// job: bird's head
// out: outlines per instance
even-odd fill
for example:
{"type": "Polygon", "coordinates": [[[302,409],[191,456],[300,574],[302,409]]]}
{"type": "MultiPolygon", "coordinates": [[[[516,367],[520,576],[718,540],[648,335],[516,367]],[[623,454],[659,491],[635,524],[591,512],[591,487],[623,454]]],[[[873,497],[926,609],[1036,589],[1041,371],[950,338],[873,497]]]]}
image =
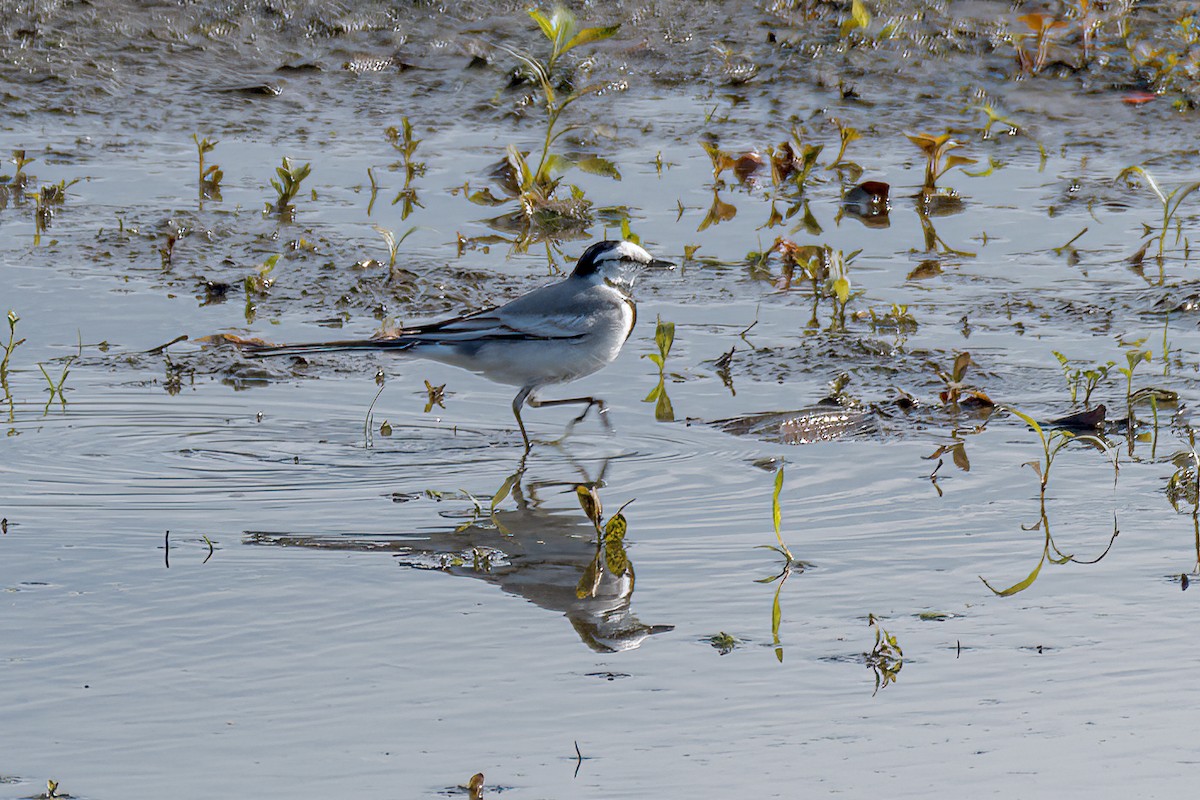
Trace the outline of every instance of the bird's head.
{"type": "Polygon", "coordinates": [[[590,246],[579,259],[572,274],[575,277],[604,282],[625,292],[629,292],[637,275],[646,267],[674,267],[672,263],[654,258],[640,246],[628,241],[601,241],[590,246]]]}

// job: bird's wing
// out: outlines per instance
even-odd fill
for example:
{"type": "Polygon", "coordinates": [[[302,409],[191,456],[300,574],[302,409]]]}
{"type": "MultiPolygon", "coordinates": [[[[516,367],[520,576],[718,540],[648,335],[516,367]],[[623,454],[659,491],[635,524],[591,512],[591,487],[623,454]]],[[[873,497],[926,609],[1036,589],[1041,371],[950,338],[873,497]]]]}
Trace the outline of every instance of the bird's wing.
{"type": "Polygon", "coordinates": [[[485,309],[442,321],[405,328],[388,336],[365,339],[277,345],[265,345],[254,343],[240,343],[241,350],[252,356],[295,355],[310,353],[356,350],[406,350],[420,344],[526,340],[548,340],[567,341],[580,339],[588,333],[595,324],[595,309],[579,303],[573,292],[564,291],[562,283],[540,288],[500,307],[485,309]]]}

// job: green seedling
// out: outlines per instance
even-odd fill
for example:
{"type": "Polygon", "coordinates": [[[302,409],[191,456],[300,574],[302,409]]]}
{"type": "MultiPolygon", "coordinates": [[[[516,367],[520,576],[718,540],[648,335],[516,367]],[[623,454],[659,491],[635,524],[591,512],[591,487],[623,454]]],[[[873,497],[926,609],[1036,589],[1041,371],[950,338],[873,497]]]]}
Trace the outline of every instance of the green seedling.
{"type": "Polygon", "coordinates": [[[659,367],[658,383],[642,402],[656,402],[655,413],[656,421],[669,422],[675,419],[673,408],[665,386],[665,364],[673,344],[675,332],[675,324],[670,322],[664,322],[659,318],[656,325],[655,340],[658,352],[645,354],[641,357],[649,359],[659,367]]]}
{"type": "Polygon", "coordinates": [[[980,104],[969,109],[983,114],[986,118],[986,123],[981,130],[982,139],[990,139],[993,135],[993,127],[999,124],[1005,128],[1004,133],[1010,136],[1015,136],[1021,133],[1020,127],[1014,122],[998,113],[993,106],[987,103],[980,104]]]}
{"type": "Polygon", "coordinates": [[[388,249],[389,257],[389,280],[394,280],[396,277],[396,262],[398,250],[400,246],[406,238],[419,228],[411,227],[397,239],[394,232],[378,225],[372,225],[372,228],[384,238],[388,249]]]}
{"type": "MultiPolygon", "coordinates": [[[[547,126],[541,155],[535,168],[531,170],[527,190],[537,189],[545,196],[549,196],[557,182],[553,176],[572,165],[566,158],[552,152],[551,148],[558,139],[575,127],[557,129],[559,119],[568,107],[580,98],[603,91],[604,85],[595,85],[561,93],[557,75],[560,58],[572,49],[611,37],[618,31],[619,25],[581,28],[574,14],[563,6],[557,6],[548,17],[537,9],[530,9],[528,13],[551,44],[550,53],[544,61],[514,50],[508,50],[521,61],[541,88],[547,117],[547,126]]],[[[619,174],[609,162],[597,158],[575,165],[600,174],[608,173],[619,179],[619,174]]]]}
{"type": "Polygon", "coordinates": [[[224,174],[217,164],[207,164],[206,155],[214,150],[219,142],[205,138],[201,139],[195,132],[192,136],[197,148],[198,158],[198,193],[200,204],[206,199],[221,200],[221,194],[220,185],[224,174]]]}
{"type": "Polygon", "coordinates": [[[830,121],[837,128],[839,135],[839,150],[835,159],[827,166],[827,170],[849,170],[848,180],[855,181],[861,176],[861,167],[853,162],[849,162],[845,158],[846,149],[851,142],[861,139],[861,135],[858,130],[845,124],[840,120],[835,118],[830,121]]]}
{"type": "Polygon", "coordinates": [[[11,151],[12,155],[9,161],[15,165],[16,169],[13,176],[0,176],[0,188],[7,189],[6,193],[12,193],[14,201],[20,202],[27,186],[36,179],[32,176],[24,172],[24,168],[37,159],[26,157],[26,151],[22,149],[11,151]]]}
{"type": "Polygon", "coordinates": [[[1127,367],[1119,367],[1118,371],[1126,377],[1127,381],[1126,401],[1128,405],[1132,405],[1133,390],[1132,383],[1134,372],[1140,363],[1152,361],[1152,352],[1141,348],[1147,339],[1143,338],[1123,343],[1128,346],[1125,355],[1127,363],[1127,367]]]}
{"type": "Polygon", "coordinates": [[[839,35],[843,38],[847,37],[856,30],[860,30],[865,33],[869,26],[871,21],[871,16],[862,0],[852,0],[850,14],[841,24],[839,31],[839,35]]]}
{"type": "Polygon", "coordinates": [[[969,352],[961,352],[956,358],[949,373],[939,369],[935,371],[936,376],[942,381],[945,387],[939,394],[939,398],[944,406],[971,405],[977,407],[991,407],[995,403],[982,391],[965,383],[967,370],[973,363],[969,352]]]}
{"type": "Polygon", "coordinates": [[[2,359],[0,359],[0,379],[4,384],[6,395],[8,395],[7,381],[10,361],[13,353],[17,348],[26,341],[25,338],[17,340],[15,337],[15,329],[20,317],[12,310],[8,310],[6,317],[10,333],[9,334],[8,341],[4,346],[4,354],[2,359]]]}
{"type": "Polygon", "coordinates": [[[1064,429],[1056,429],[1048,432],[1036,420],[1012,407],[1004,406],[1003,410],[1015,415],[1037,433],[1043,451],[1041,460],[1026,462],[1021,466],[1029,466],[1038,475],[1043,503],[1054,459],[1061,450],[1073,441],[1087,442],[1096,446],[1106,453],[1112,461],[1114,468],[1114,487],[1119,473],[1118,453],[1108,443],[1096,436],[1089,434],[1077,434],[1064,429]]]}
{"type": "Polygon", "coordinates": [[[66,404],[65,393],[65,383],[68,376],[71,363],[75,360],[75,356],[70,356],[65,359],[62,373],[57,381],[53,380],[45,367],[39,361],[38,366],[46,380],[50,396],[47,402],[47,411],[50,404],[54,399],[56,394],[61,404],[64,408],[66,404]]]}
{"type": "MultiPolygon", "coordinates": [[[[421,140],[415,138],[412,125],[407,117],[403,117],[401,127],[390,126],[385,131],[385,135],[392,146],[402,156],[402,161],[390,165],[391,169],[403,168],[405,175],[404,185],[393,200],[392,205],[401,204],[401,220],[405,219],[417,208],[422,207],[417,198],[417,191],[410,185],[415,176],[424,174],[426,166],[423,162],[416,162],[413,156],[421,140]]],[[[375,180],[371,175],[373,186],[375,180]]]]}
{"type": "MultiPolygon", "coordinates": [[[[1135,174],[1144,179],[1156,196],[1162,207],[1162,218],[1157,232],[1158,258],[1161,265],[1165,249],[1165,239],[1173,224],[1176,229],[1176,245],[1182,238],[1187,248],[1187,239],[1182,237],[1182,221],[1177,219],[1178,210],[1183,200],[1200,188],[1200,180],[1178,186],[1169,193],[1165,193],[1151,175],[1141,166],[1129,166],[1118,175],[1118,179],[1131,183],[1131,179],[1135,174]]],[[[1144,224],[1146,235],[1153,238],[1156,229],[1144,224]]]]}
{"type": "Polygon", "coordinates": [[[873,614],[868,614],[869,626],[873,628],[875,641],[871,651],[863,654],[865,663],[874,672],[875,684],[873,696],[881,689],[896,681],[903,665],[903,653],[896,637],[881,626],[878,620],[873,614]]]}
{"type": "Polygon", "coordinates": [[[869,309],[870,325],[875,332],[892,331],[898,336],[903,336],[915,332],[918,327],[918,321],[906,304],[892,304],[889,310],[880,314],[873,309],[869,309]]]}
{"type": "Polygon", "coordinates": [[[594,485],[578,484],[575,488],[577,498],[585,514],[592,523],[597,533],[597,547],[595,555],[576,586],[576,597],[581,600],[596,597],[600,590],[604,574],[617,578],[628,576],[632,579],[633,569],[624,545],[628,524],[623,512],[633,500],[627,501],[605,524],[602,505],[594,485]]]}
{"type": "Polygon", "coordinates": [[[292,202],[299,193],[302,181],[311,173],[311,166],[308,162],[299,167],[294,166],[288,157],[283,157],[281,166],[276,168],[278,179],[272,178],[270,183],[277,193],[277,199],[274,205],[276,213],[283,218],[290,219],[294,217],[295,208],[292,202]]]}
{"type": "Polygon", "coordinates": [[[718,651],[719,655],[727,655],[740,645],[741,641],[736,637],[723,631],[710,637],[707,640],[712,647],[718,651]]]}
{"type": "Polygon", "coordinates": [[[256,270],[254,274],[246,276],[243,283],[246,298],[245,303],[245,316],[248,323],[252,323],[256,316],[256,298],[266,296],[274,281],[271,275],[281,255],[275,254],[266,259],[256,270]]]}
{"type": "Polygon", "coordinates": [[[1069,27],[1069,23],[1043,13],[1031,13],[1016,18],[1029,29],[1030,33],[1018,38],[1016,49],[1018,61],[1023,72],[1028,75],[1034,75],[1041,71],[1046,63],[1050,46],[1056,36],[1069,27]],[[1031,35],[1034,37],[1035,45],[1032,55],[1024,46],[1023,40],[1031,35]]]}
{"type": "Polygon", "coordinates": [[[1103,364],[1095,364],[1090,367],[1071,367],[1069,358],[1057,351],[1051,351],[1060,364],[1071,396],[1072,406],[1078,402],[1078,393],[1081,387],[1084,394],[1083,403],[1085,408],[1090,407],[1090,397],[1099,384],[1106,378],[1111,368],[1117,364],[1113,361],[1109,361],[1103,364]]]}
{"type": "Polygon", "coordinates": [[[781,465],[775,476],[772,498],[772,516],[777,545],[759,545],[758,547],[774,551],[783,557],[784,561],[781,569],[776,575],[756,580],[760,583],[768,583],[778,582],[772,605],[771,627],[776,658],[781,664],[783,660],[783,650],[779,634],[782,617],[780,599],[782,588],[794,569],[802,570],[809,565],[795,559],[785,543],[781,533],[781,510],[780,497],[784,480],[784,467],[781,465]]]}
{"type": "Polygon", "coordinates": [[[906,134],[907,138],[922,150],[926,158],[926,162],[922,194],[927,197],[938,193],[937,181],[952,168],[976,163],[976,159],[955,155],[948,155],[949,152],[963,145],[951,138],[950,132],[939,136],[924,134],[906,134]]]}

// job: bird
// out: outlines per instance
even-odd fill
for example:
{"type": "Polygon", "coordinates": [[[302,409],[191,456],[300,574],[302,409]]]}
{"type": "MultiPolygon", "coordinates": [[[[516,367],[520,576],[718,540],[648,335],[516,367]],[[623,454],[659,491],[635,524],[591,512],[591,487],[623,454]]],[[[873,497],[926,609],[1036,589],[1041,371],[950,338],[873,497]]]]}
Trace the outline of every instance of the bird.
{"type": "Polygon", "coordinates": [[[364,339],[273,345],[244,342],[242,346],[249,356],[262,357],[346,351],[379,351],[426,359],[470,370],[494,382],[519,387],[511,405],[528,454],[532,446],[520,412],[526,404],[535,408],[583,403],[587,406],[570,424],[581,422],[594,406],[602,416],[608,411],[604,401],[591,396],[546,400],[540,398],[542,388],[573,381],[601,370],[616,359],[636,323],[637,309],[631,294],[634,281],[648,267],[674,268],[674,263],[656,258],[634,242],[606,240],[591,244],[579,258],[572,272],[560,281],[537,288],[502,305],[432,323],[405,328],[387,335],[364,339]]]}

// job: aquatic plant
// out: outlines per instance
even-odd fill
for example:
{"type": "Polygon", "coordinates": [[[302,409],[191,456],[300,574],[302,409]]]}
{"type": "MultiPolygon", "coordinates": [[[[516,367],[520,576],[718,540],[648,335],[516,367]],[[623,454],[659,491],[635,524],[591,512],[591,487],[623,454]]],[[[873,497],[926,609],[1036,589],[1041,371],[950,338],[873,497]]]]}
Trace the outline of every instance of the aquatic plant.
{"type": "Polygon", "coordinates": [[[1133,374],[1140,362],[1152,362],[1152,352],[1141,348],[1146,339],[1144,338],[1122,343],[1127,345],[1125,355],[1127,367],[1118,367],[1118,371],[1126,377],[1126,406],[1132,408],[1132,400],[1134,393],[1132,387],[1133,374]]]}
{"type": "Polygon", "coordinates": [[[0,362],[0,382],[4,382],[4,388],[7,396],[8,391],[7,382],[10,361],[13,353],[19,346],[25,342],[25,338],[17,340],[15,336],[15,328],[20,318],[11,308],[7,313],[6,318],[10,333],[6,344],[4,344],[4,354],[0,362]]]}
{"type": "MultiPolygon", "coordinates": [[[[401,220],[405,219],[418,207],[422,207],[417,197],[417,191],[410,185],[415,176],[424,174],[426,166],[424,162],[415,161],[414,156],[417,147],[422,140],[415,138],[413,128],[407,116],[402,117],[401,127],[390,126],[385,129],[385,136],[394,149],[401,155],[402,161],[390,165],[390,169],[403,169],[405,175],[404,184],[390,204],[394,205],[401,204],[401,220]]],[[[374,188],[374,177],[368,172],[374,188]]]]}
{"type": "Polygon", "coordinates": [[[192,138],[196,145],[198,157],[198,194],[201,207],[205,199],[221,200],[220,185],[224,174],[217,164],[206,164],[206,155],[214,150],[219,141],[210,140],[206,137],[201,139],[197,133],[193,133],[192,138]]]}
{"type": "Polygon", "coordinates": [[[981,390],[966,383],[966,374],[969,368],[973,363],[969,352],[964,351],[957,355],[949,373],[939,369],[935,370],[935,374],[943,383],[945,388],[939,392],[939,398],[944,406],[956,406],[961,403],[979,407],[990,407],[995,404],[988,395],[981,390]]]}
{"type": "Polygon", "coordinates": [[[771,628],[776,658],[781,664],[783,660],[783,650],[779,634],[782,616],[780,597],[782,589],[794,568],[802,571],[808,565],[795,559],[783,539],[781,532],[781,510],[780,497],[784,480],[784,468],[782,464],[775,475],[772,499],[772,519],[778,545],[758,545],[758,547],[774,551],[782,556],[784,560],[781,570],[775,575],[756,580],[759,583],[768,584],[778,582],[772,604],[771,628]]]}
{"type": "Polygon", "coordinates": [[[1119,473],[1118,452],[1100,437],[1089,434],[1080,434],[1061,428],[1048,431],[1032,417],[1010,406],[1001,406],[1002,410],[1009,412],[1016,416],[1037,433],[1042,449],[1042,456],[1040,460],[1025,462],[1021,466],[1029,466],[1039,476],[1040,492],[1043,502],[1055,456],[1065,447],[1073,441],[1086,442],[1095,446],[1109,456],[1114,468],[1114,487],[1119,473]]]}
{"type": "Polygon", "coordinates": [[[307,163],[298,167],[294,166],[289,158],[285,156],[282,160],[281,166],[276,168],[278,179],[272,178],[270,183],[277,193],[277,198],[273,208],[281,218],[290,219],[294,218],[295,208],[292,202],[298,194],[302,181],[311,173],[311,165],[307,163]]]}
{"type": "Polygon", "coordinates": [[[660,422],[674,421],[674,411],[665,386],[665,364],[673,344],[675,331],[675,324],[671,322],[664,322],[658,317],[655,334],[655,341],[658,353],[643,354],[642,358],[647,358],[657,365],[659,372],[657,386],[644,398],[643,402],[656,402],[655,417],[660,422]]]}
{"type": "Polygon", "coordinates": [[[396,269],[396,262],[398,250],[400,246],[406,238],[418,229],[416,226],[410,228],[397,238],[394,232],[379,225],[372,225],[373,229],[382,236],[386,243],[389,255],[389,280],[394,280],[397,278],[396,269]]]}
{"type": "Polygon", "coordinates": [[[423,412],[430,413],[435,405],[440,408],[445,409],[444,402],[446,384],[434,385],[426,379],[424,383],[427,394],[427,402],[423,412]]]}
{"type": "Polygon", "coordinates": [[[1079,390],[1082,386],[1084,393],[1083,403],[1085,408],[1090,407],[1090,397],[1101,381],[1107,377],[1109,370],[1117,363],[1111,360],[1102,364],[1097,363],[1089,367],[1072,367],[1068,358],[1059,351],[1051,351],[1059,362],[1071,396],[1072,405],[1076,404],[1079,390]]]}
{"type": "Polygon", "coordinates": [[[881,689],[896,681],[903,665],[904,656],[896,636],[884,629],[874,614],[868,614],[868,623],[874,632],[874,643],[871,650],[863,654],[864,662],[874,672],[875,686],[873,696],[881,689]]]}
{"type": "Polygon", "coordinates": [[[811,283],[814,299],[813,316],[809,323],[810,328],[817,325],[817,306],[821,298],[828,298],[832,306],[830,330],[840,331],[845,329],[845,314],[848,303],[862,292],[854,292],[849,274],[850,264],[862,250],[857,250],[846,255],[828,245],[799,245],[789,240],[778,238],[766,254],[779,253],[783,263],[782,274],[775,286],[783,291],[789,289],[798,272],[801,277],[806,277],[811,283]]]}
{"type": "Polygon", "coordinates": [[[1046,64],[1050,46],[1054,39],[1069,27],[1069,23],[1044,13],[1029,13],[1016,18],[1031,32],[1022,36],[1014,37],[1016,52],[1021,71],[1027,75],[1034,75],[1041,71],[1046,64]],[[1034,40],[1034,46],[1032,54],[1025,46],[1025,42],[1031,35],[1034,40]]]}
{"type": "Polygon", "coordinates": [[[254,321],[256,314],[255,298],[265,296],[274,282],[271,275],[281,255],[275,253],[260,264],[254,273],[245,277],[243,281],[243,285],[246,298],[245,303],[245,317],[248,324],[254,321]]]}
{"type": "Polygon", "coordinates": [[[862,172],[862,168],[857,163],[846,160],[845,156],[847,147],[851,142],[861,139],[861,135],[857,129],[846,124],[840,119],[834,118],[830,121],[837,129],[839,136],[839,150],[836,157],[825,169],[847,173],[845,178],[852,182],[857,181],[862,172]]]}
{"type": "Polygon", "coordinates": [[[937,136],[926,134],[910,133],[905,135],[911,142],[919,147],[926,158],[922,194],[927,197],[938,194],[937,181],[954,167],[977,163],[975,159],[956,155],[948,155],[949,152],[962,146],[947,133],[937,136]]]}
{"type": "MultiPolygon", "coordinates": [[[[551,45],[549,54],[542,59],[509,47],[503,48],[520,61],[528,77],[539,87],[546,116],[542,150],[535,164],[531,164],[521,150],[511,145],[507,148],[508,178],[506,186],[518,201],[527,226],[545,228],[578,219],[590,206],[579,187],[572,186],[569,200],[557,199],[556,193],[562,174],[573,167],[589,173],[620,179],[620,173],[611,162],[595,155],[575,162],[553,150],[556,141],[578,126],[559,127],[560,118],[568,108],[581,98],[602,92],[608,84],[589,85],[578,89],[559,75],[560,59],[571,50],[613,36],[620,25],[582,28],[572,11],[557,5],[549,16],[536,9],[527,11],[551,45]]],[[[517,246],[526,246],[535,234],[527,229],[518,239],[517,246]]],[[[472,201],[493,204],[494,199],[477,193],[468,195],[472,201]]]]}
{"type": "Polygon", "coordinates": [[[75,356],[68,356],[64,361],[64,365],[61,375],[57,381],[53,380],[44,365],[39,362],[38,366],[42,373],[48,385],[47,390],[50,394],[47,404],[47,410],[57,394],[61,405],[65,407],[66,403],[65,394],[65,383],[68,376],[71,363],[75,360],[75,356]]]}
{"type": "MultiPolygon", "coordinates": [[[[1165,193],[1151,175],[1143,167],[1134,165],[1126,168],[1118,175],[1117,180],[1124,180],[1128,183],[1132,183],[1132,177],[1136,175],[1145,180],[1159,201],[1162,207],[1162,218],[1157,230],[1157,256],[1161,267],[1165,249],[1165,240],[1173,222],[1176,229],[1176,245],[1182,237],[1182,221],[1176,219],[1180,205],[1187,197],[1200,188],[1200,181],[1195,181],[1178,186],[1169,193],[1165,193]]],[[[1156,229],[1144,223],[1144,235],[1153,238],[1156,229]]],[[[1185,247],[1188,241],[1184,237],[1185,247]]],[[[1141,252],[1145,253],[1145,246],[1141,252]]]]}
{"type": "Polygon", "coordinates": [[[578,484],[575,488],[576,495],[585,514],[592,523],[597,533],[597,552],[581,577],[576,587],[576,596],[580,599],[595,597],[600,589],[601,582],[605,574],[619,578],[627,576],[632,580],[633,570],[624,545],[624,538],[628,529],[628,523],[623,511],[633,500],[626,502],[608,521],[604,522],[602,504],[593,484],[578,484]]]}

